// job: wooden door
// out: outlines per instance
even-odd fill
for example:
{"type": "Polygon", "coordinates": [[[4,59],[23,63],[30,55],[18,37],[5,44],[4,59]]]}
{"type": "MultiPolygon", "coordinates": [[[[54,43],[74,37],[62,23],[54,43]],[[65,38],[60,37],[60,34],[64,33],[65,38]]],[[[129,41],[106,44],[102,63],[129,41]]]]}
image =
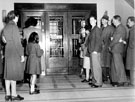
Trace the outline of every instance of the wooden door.
{"type": "Polygon", "coordinates": [[[67,29],[67,13],[65,12],[46,12],[45,18],[46,20],[45,26],[46,32],[46,62],[47,70],[46,68],[47,74],[64,74],[68,73],[68,46],[67,29]]]}

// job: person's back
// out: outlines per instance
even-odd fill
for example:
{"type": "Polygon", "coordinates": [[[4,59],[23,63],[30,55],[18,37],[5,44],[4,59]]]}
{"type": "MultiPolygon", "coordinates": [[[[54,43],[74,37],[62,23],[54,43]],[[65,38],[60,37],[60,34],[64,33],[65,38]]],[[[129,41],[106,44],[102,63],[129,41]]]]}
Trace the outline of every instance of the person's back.
{"type": "Polygon", "coordinates": [[[35,32],[31,33],[31,34],[29,38],[28,43],[26,47],[26,54],[28,58],[27,59],[27,64],[26,73],[30,74],[31,75],[30,86],[31,86],[30,89],[30,94],[38,94],[40,93],[38,89],[37,91],[35,88],[36,83],[37,75],[41,74],[41,56],[43,55],[43,51],[44,50],[40,49],[39,43],[38,45],[39,41],[39,38],[37,33],[35,32]]]}

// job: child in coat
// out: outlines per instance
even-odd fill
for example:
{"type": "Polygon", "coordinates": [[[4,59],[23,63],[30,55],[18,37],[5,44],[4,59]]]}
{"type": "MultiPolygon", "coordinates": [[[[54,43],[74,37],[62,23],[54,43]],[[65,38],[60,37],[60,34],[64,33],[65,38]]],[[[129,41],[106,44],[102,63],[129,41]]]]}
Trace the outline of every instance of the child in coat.
{"type": "Polygon", "coordinates": [[[36,94],[40,93],[39,90],[35,90],[36,81],[37,77],[37,75],[41,74],[41,56],[43,55],[43,51],[40,47],[38,43],[39,43],[39,37],[37,33],[36,32],[32,32],[29,38],[27,47],[26,48],[27,62],[27,66],[26,73],[30,74],[31,75],[30,80],[30,94],[36,94]]]}

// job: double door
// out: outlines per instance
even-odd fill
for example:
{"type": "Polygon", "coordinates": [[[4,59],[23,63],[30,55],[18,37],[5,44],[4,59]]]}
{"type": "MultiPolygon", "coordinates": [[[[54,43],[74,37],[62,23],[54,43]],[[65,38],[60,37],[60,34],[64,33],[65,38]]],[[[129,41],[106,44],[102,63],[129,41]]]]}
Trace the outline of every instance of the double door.
{"type": "Polygon", "coordinates": [[[24,22],[28,19],[27,18],[32,16],[38,20],[37,28],[38,28],[41,30],[42,34],[42,47],[45,53],[44,52],[45,59],[45,63],[44,61],[45,66],[43,69],[45,70],[46,74],[73,74],[77,72],[79,67],[80,62],[79,59],[79,30],[81,26],[81,20],[83,19],[87,20],[89,16],[89,12],[85,11],[69,12],[62,12],[64,11],[56,12],[45,12],[47,11],[41,12],[27,11],[23,11],[22,14],[22,26],[24,26],[24,22]]]}

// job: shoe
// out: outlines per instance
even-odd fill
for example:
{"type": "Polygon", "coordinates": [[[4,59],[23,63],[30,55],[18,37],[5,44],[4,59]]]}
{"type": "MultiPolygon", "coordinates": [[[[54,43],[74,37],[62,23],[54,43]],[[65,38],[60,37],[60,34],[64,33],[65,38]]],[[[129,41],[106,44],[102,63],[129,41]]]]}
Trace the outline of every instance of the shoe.
{"type": "Polygon", "coordinates": [[[88,82],[90,81],[85,79],[80,82],[88,82]]]}
{"type": "Polygon", "coordinates": [[[39,90],[34,90],[36,91],[30,92],[30,95],[37,94],[41,93],[40,92],[39,90]]]}
{"type": "Polygon", "coordinates": [[[12,101],[18,100],[19,101],[24,100],[24,97],[23,97],[19,95],[15,96],[10,97],[12,98],[12,101]]]}
{"type": "Polygon", "coordinates": [[[119,82],[112,82],[112,84],[111,82],[112,86],[117,87],[118,83],[119,82]]]}
{"type": "Polygon", "coordinates": [[[38,89],[36,89],[34,90],[40,93],[40,90],[38,89]]]}
{"type": "Polygon", "coordinates": [[[87,83],[90,85],[93,85],[93,83],[91,82],[87,83]]]}
{"type": "Polygon", "coordinates": [[[117,87],[121,87],[125,85],[124,84],[122,81],[122,83],[118,83],[117,86],[117,87]]]}
{"type": "Polygon", "coordinates": [[[5,97],[5,101],[10,101],[11,100],[11,96],[10,95],[6,95],[5,97]]]}
{"type": "Polygon", "coordinates": [[[95,88],[102,87],[102,85],[98,85],[92,84],[91,87],[95,88]]]}

